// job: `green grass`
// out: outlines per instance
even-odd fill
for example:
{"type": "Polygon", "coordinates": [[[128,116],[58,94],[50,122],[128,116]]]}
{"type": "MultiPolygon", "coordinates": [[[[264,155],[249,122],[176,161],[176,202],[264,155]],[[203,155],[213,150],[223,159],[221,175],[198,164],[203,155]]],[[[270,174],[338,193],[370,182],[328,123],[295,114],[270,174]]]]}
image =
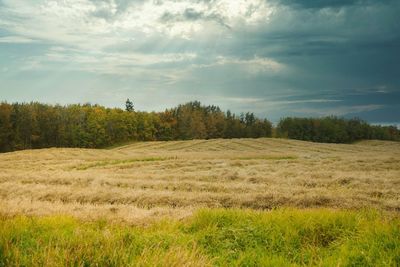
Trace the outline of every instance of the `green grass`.
{"type": "Polygon", "coordinates": [[[0,221],[0,266],[209,266],[378,266],[400,266],[400,220],[397,215],[375,211],[357,211],[309,210],[283,209],[265,212],[217,209],[219,210],[201,210],[192,217],[182,222],[164,220],[148,226],[132,226],[108,223],[104,221],[90,222],[82,222],[69,217],[55,217],[39,218],[17,217],[11,218],[3,216],[0,221]]]}

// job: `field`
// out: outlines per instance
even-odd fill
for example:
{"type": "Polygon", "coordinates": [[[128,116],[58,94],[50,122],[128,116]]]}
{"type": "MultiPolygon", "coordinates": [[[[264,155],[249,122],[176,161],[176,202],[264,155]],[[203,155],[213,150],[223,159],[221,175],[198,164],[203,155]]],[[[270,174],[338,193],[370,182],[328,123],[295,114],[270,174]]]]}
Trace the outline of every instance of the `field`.
{"type": "Polygon", "coordinates": [[[372,207],[384,210],[400,211],[400,143],[373,141],[367,141],[352,145],[321,144],[279,139],[238,139],[234,140],[206,140],[138,143],[107,150],[69,149],[47,149],[16,152],[0,155],[0,196],[2,213],[34,215],[67,214],[83,219],[100,218],[137,223],[145,222],[150,219],[168,216],[181,218],[189,216],[198,208],[236,208],[269,209],[279,207],[315,208],[320,207],[356,209],[364,207],[372,207]]]}
{"type": "Polygon", "coordinates": [[[103,265],[134,265],[151,266],[169,260],[166,265],[198,266],[235,264],[285,266],[289,264],[338,266],[342,265],[371,266],[378,265],[395,266],[400,263],[400,142],[365,141],[350,145],[340,144],[319,144],[292,140],[263,138],[259,139],[206,140],[136,143],[104,150],[76,149],[46,149],[0,154],[0,265],[85,265],[85,263],[103,265]]]}

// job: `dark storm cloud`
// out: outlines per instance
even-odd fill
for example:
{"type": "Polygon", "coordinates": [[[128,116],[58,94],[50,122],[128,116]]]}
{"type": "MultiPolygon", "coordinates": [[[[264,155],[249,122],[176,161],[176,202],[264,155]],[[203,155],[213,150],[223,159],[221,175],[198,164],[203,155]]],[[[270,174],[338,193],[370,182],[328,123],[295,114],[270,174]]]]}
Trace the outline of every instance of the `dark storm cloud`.
{"type": "Polygon", "coordinates": [[[376,5],[395,4],[398,0],[378,0],[380,1],[372,0],[275,0],[275,3],[301,9],[301,8],[306,9],[312,9],[335,8],[344,8],[354,6],[366,6],[375,4],[376,5]]]}
{"type": "MultiPolygon", "coordinates": [[[[278,76],[259,82],[253,82],[254,87],[253,92],[260,96],[273,95],[272,91],[279,93],[288,88],[292,89],[296,99],[341,99],[340,103],[334,102],[307,103],[307,107],[322,111],[331,112],[335,111],[334,107],[360,107],[360,112],[353,112],[349,109],[348,114],[376,121],[385,119],[384,113],[387,121],[398,121],[400,117],[399,107],[400,97],[400,52],[400,21],[397,16],[400,9],[400,1],[280,1],[281,5],[291,6],[291,10],[277,11],[282,13],[270,19],[269,23],[251,31],[239,31],[235,33],[235,42],[228,43],[224,49],[225,53],[245,58],[249,58],[256,54],[262,57],[268,57],[285,64],[292,70],[289,75],[278,76]],[[390,91],[384,94],[373,92],[380,91],[379,87],[384,87],[390,91]],[[319,10],[324,8],[329,8],[329,10],[319,10]],[[361,110],[366,107],[366,111],[361,110]]],[[[288,104],[297,115],[309,113],[297,103],[288,101],[288,104]]]]}
{"type": "Polygon", "coordinates": [[[283,5],[287,5],[302,8],[311,8],[315,9],[326,8],[350,6],[353,5],[368,2],[365,0],[314,0],[278,0],[277,2],[283,5]]]}
{"type": "MultiPolygon", "coordinates": [[[[345,81],[348,77],[354,75],[358,77],[367,76],[371,78],[379,78],[383,83],[392,81],[398,83],[400,77],[395,74],[399,68],[400,54],[398,50],[400,46],[400,26],[398,18],[399,3],[391,5],[381,6],[375,9],[373,3],[366,11],[350,10],[342,11],[339,15],[334,12],[307,19],[305,15],[308,11],[297,10],[290,13],[292,18],[286,22],[282,19],[272,20],[269,25],[252,32],[240,32],[237,36],[237,42],[230,46],[226,51],[233,54],[240,53],[244,56],[250,56],[255,53],[261,56],[268,56],[297,68],[315,72],[315,79],[324,72],[339,80],[345,81]]],[[[299,73],[299,81],[304,73],[299,73]]]]}

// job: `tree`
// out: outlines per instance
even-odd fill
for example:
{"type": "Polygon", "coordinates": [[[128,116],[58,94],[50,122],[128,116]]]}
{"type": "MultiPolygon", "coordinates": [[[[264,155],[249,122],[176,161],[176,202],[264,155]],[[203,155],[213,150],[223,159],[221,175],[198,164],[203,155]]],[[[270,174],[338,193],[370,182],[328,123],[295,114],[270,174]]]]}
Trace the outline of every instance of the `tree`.
{"type": "Polygon", "coordinates": [[[126,101],[126,111],[131,112],[135,111],[134,110],[134,106],[132,101],[130,101],[129,97],[126,101]]]}
{"type": "Polygon", "coordinates": [[[0,151],[11,151],[13,148],[13,139],[15,134],[13,131],[11,117],[12,117],[13,107],[10,105],[6,103],[1,103],[0,108],[0,151]]]}
{"type": "MultiPolygon", "coordinates": [[[[0,103],[0,152],[34,148],[59,147],[68,147],[97,148],[129,141],[150,140],[173,140],[222,138],[271,137],[272,125],[267,119],[261,120],[252,113],[244,113],[238,116],[229,111],[225,113],[216,106],[205,106],[197,101],[187,103],[158,113],[150,112],[133,112],[133,103],[128,99],[128,111],[116,108],[112,109],[90,104],[61,106],[56,106],[37,103],[0,103]]],[[[278,135],[282,137],[318,142],[341,143],[349,143],[362,139],[400,140],[400,130],[394,126],[384,126],[371,125],[359,119],[348,120],[336,117],[327,117],[323,118],[285,118],[280,121],[276,130],[278,135]]]]}

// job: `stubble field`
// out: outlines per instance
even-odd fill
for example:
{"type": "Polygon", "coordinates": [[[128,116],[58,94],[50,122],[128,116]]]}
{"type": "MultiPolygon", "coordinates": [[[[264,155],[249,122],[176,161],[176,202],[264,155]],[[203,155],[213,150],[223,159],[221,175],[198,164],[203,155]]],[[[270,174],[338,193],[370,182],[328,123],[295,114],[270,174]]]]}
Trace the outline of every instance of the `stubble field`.
{"type": "Polygon", "coordinates": [[[0,154],[0,266],[230,266],[234,265],[255,266],[321,265],[326,266],[398,266],[400,262],[400,142],[365,141],[350,145],[338,144],[320,144],[292,140],[265,139],[204,140],[136,143],[110,149],[97,150],[85,149],[46,149],[0,154]]]}
{"type": "Polygon", "coordinates": [[[107,218],[113,220],[140,223],[156,218],[167,217],[181,218],[191,215],[197,208],[247,208],[261,210],[283,207],[314,208],[319,207],[355,209],[366,207],[395,211],[400,211],[400,143],[375,141],[365,141],[354,145],[332,144],[322,144],[280,139],[239,139],[235,140],[205,140],[138,143],[106,150],[74,149],[46,149],[0,154],[0,197],[2,213],[34,215],[66,214],[85,219],[107,218]]]}

